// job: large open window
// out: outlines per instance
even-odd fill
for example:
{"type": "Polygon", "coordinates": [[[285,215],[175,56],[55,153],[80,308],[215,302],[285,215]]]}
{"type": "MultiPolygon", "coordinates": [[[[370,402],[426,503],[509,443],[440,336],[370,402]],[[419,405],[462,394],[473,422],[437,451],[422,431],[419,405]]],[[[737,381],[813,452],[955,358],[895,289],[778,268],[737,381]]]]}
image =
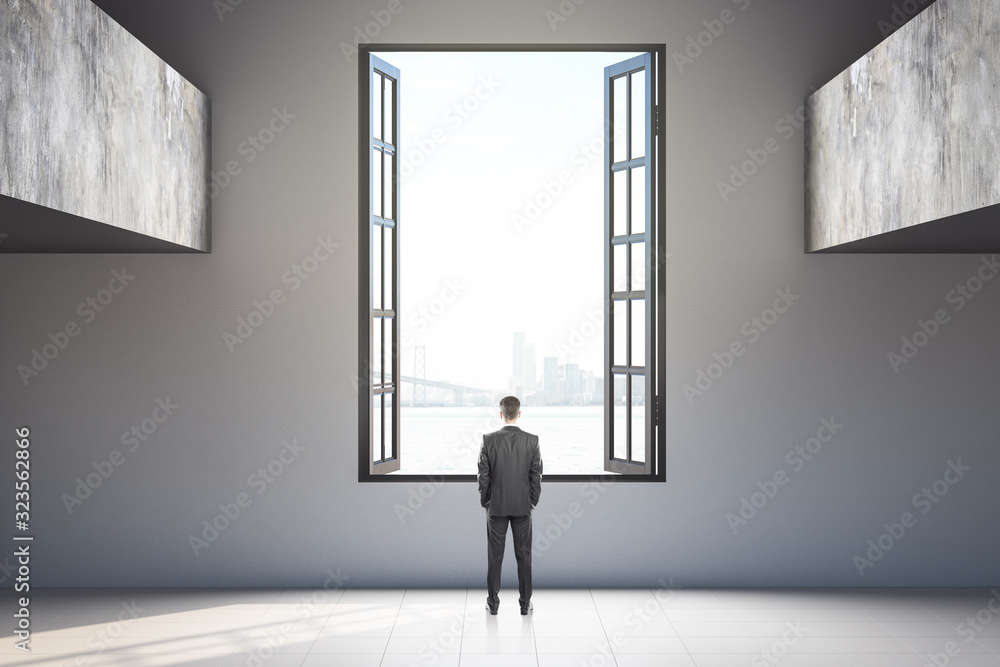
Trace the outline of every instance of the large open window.
{"type": "Polygon", "coordinates": [[[662,227],[663,135],[657,132],[657,99],[661,95],[663,46],[527,47],[423,47],[379,45],[363,52],[359,77],[360,159],[359,480],[368,481],[415,480],[435,475],[449,481],[473,480],[481,433],[499,427],[497,400],[510,392],[520,397],[526,414],[520,426],[541,436],[547,481],[578,480],[608,473],[627,481],[664,480],[665,435],[655,419],[663,410],[663,345],[656,334],[663,322],[662,227]],[[498,77],[469,65],[486,61],[502,74],[498,77]],[[440,451],[447,451],[448,464],[435,463],[440,451]],[[437,104],[437,124],[425,113],[437,104]]]}

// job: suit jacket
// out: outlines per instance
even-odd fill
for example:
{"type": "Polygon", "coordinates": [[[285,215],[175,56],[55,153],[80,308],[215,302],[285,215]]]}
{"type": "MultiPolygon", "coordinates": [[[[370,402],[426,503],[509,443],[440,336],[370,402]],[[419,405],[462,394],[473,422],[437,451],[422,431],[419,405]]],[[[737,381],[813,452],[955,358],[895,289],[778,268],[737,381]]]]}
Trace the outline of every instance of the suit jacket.
{"type": "Polygon", "coordinates": [[[540,454],[538,436],[526,432],[514,425],[508,425],[497,431],[484,435],[478,466],[478,482],[481,504],[492,516],[527,516],[538,502],[541,490],[542,462],[540,454]]]}

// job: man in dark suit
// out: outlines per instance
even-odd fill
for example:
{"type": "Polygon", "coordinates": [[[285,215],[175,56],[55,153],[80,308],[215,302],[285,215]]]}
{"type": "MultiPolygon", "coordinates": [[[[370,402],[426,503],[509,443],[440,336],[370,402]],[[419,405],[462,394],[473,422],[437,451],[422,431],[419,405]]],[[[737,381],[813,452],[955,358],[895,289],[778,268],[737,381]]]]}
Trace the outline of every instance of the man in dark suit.
{"type": "Polygon", "coordinates": [[[532,536],[531,512],[539,500],[541,488],[542,464],[537,436],[521,430],[516,424],[521,414],[519,400],[511,395],[501,399],[500,407],[505,426],[498,431],[484,435],[478,466],[478,482],[481,504],[487,510],[488,558],[488,587],[487,610],[495,615],[498,609],[502,567],[508,523],[512,529],[519,584],[519,602],[522,616],[530,612],[532,536]]]}

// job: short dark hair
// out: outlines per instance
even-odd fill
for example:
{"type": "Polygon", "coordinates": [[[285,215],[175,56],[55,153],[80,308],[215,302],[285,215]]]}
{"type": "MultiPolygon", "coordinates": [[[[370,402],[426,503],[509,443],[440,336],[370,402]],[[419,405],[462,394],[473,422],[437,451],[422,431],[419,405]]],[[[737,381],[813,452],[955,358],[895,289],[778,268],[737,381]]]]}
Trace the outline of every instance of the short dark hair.
{"type": "Polygon", "coordinates": [[[513,396],[507,396],[502,399],[499,404],[505,420],[512,421],[517,418],[520,410],[520,403],[519,399],[513,396]]]}

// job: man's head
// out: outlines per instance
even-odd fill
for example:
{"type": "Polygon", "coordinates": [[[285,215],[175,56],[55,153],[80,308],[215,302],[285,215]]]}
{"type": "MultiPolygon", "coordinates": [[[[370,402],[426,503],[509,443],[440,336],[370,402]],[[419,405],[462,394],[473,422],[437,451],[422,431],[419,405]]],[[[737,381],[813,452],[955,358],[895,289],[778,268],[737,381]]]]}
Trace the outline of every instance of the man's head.
{"type": "Polygon", "coordinates": [[[514,423],[519,418],[521,413],[520,408],[520,403],[519,399],[513,396],[505,396],[500,402],[501,415],[506,423],[514,423]]]}

